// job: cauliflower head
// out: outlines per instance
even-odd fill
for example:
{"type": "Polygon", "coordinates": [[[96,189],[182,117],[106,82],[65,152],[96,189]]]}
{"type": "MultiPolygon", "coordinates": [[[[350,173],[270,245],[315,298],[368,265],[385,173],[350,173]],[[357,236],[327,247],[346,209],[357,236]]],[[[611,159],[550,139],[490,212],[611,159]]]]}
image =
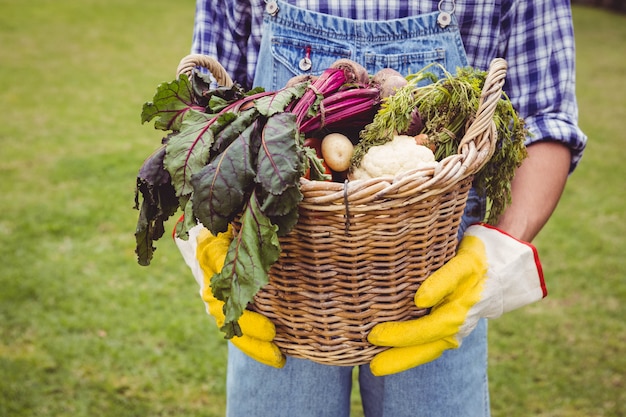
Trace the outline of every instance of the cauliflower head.
{"type": "Polygon", "coordinates": [[[436,164],[434,153],[426,146],[417,144],[414,137],[405,135],[396,135],[392,140],[382,145],[372,146],[362,158],[360,166],[352,171],[350,177],[352,180],[375,178],[385,176],[395,176],[403,172],[436,164]]]}

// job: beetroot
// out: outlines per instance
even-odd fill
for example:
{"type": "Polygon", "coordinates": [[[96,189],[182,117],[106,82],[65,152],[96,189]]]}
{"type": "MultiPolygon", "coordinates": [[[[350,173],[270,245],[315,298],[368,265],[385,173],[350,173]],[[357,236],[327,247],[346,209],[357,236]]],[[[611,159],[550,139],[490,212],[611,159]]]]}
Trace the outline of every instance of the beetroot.
{"type": "Polygon", "coordinates": [[[384,68],[376,73],[372,78],[371,83],[374,87],[378,88],[381,92],[381,98],[384,98],[393,95],[397,89],[403,87],[407,84],[407,80],[399,72],[394,69],[390,68],[384,68]]]}
{"type": "Polygon", "coordinates": [[[288,88],[300,83],[305,82],[309,82],[313,83],[318,77],[314,75],[310,74],[300,74],[302,75],[297,75],[293,77],[288,80],[285,86],[286,87],[288,88]]]}
{"type": "Polygon", "coordinates": [[[407,85],[407,81],[403,76],[394,75],[386,79],[384,83],[380,85],[379,89],[380,89],[382,98],[388,97],[394,95],[397,90],[407,85]]]}
{"type": "Polygon", "coordinates": [[[332,64],[330,68],[335,68],[344,70],[346,74],[347,83],[368,84],[369,82],[369,75],[367,71],[363,66],[356,62],[347,58],[343,58],[336,61],[332,64]]]}
{"type": "Polygon", "coordinates": [[[416,107],[411,111],[409,125],[405,132],[400,132],[400,134],[411,136],[415,136],[419,134],[424,128],[424,124],[419,111],[418,107],[416,107]]]}
{"type": "Polygon", "coordinates": [[[376,85],[380,85],[385,83],[385,82],[389,77],[396,76],[401,76],[403,75],[396,70],[392,68],[385,68],[380,70],[372,77],[372,83],[376,85]]]}

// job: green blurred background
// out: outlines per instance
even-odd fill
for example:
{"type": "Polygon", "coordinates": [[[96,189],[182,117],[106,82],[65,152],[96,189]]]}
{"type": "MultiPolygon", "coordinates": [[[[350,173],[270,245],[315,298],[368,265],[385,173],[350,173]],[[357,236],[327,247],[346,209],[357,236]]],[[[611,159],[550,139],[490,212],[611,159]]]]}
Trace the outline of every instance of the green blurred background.
{"type": "MultiPolygon", "coordinates": [[[[151,267],[138,267],[134,253],[134,184],[138,166],[160,142],[161,133],[139,122],[142,103],[151,99],[158,83],[173,80],[177,62],[189,51],[195,1],[82,0],[32,1],[0,0],[0,281],[0,416],[116,416],[223,416],[226,344],[205,313],[196,285],[170,239],[161,240],[151,267]]],[[[573,174],[555,215],[536,241],[542,256],[551,296],[541,302],[491,322],[490,382],[494,416],[626,416],[626,329],[624,148],[626,139],[620,124],[626,120],[626,15],[578,4],[573,10],[578,46],[578,88],[581,125],[591,140],[580,168],[573,174]]],[[[355,389],[354,416],[362,415],[355,389]]]]}

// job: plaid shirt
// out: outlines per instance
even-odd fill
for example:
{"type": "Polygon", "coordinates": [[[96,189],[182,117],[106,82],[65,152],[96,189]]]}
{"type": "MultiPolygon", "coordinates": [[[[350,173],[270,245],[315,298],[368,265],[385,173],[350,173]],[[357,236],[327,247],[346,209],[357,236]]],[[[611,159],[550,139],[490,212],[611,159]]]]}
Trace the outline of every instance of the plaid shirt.
{"type": "MultiPolygon", "coordinates": [[[[477,68],[487,69],[492,58],[499,57],[505,58],[509,65],[505,90],[532,133],[527,143],[543,140],[555,140],[565,143],[572,151],[571,171],[578,165],[587,139],[577,126],[578,109],[575,94],[575,56],[570,4],[568,0],[542,1],[503,0],[498,8],[496,3],[479,0],[456,1],[455,13],[470,65],[477,68]]],[[[197,0],[192,52],[209,55],[217,59],[234,79],[246,88],[251,88],[260,44],[261,28],[265,4],[265,0],[197,0]]],[[[439,1],[363,0],[287,0],[293,5],[313,11],[354,19],[381,20],[399,18],[436,11],[439,1]]],[[[453,1],[443,1],[443,10],[451,10],[453,1]]]]}

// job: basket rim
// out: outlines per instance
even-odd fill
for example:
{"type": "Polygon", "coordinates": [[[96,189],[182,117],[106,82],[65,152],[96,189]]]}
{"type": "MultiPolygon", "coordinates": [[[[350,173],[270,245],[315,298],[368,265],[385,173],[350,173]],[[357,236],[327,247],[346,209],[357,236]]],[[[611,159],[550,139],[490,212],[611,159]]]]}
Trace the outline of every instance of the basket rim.
{"type": "Polygon", "coordinates": [[[405,204],[407,199],[414,201],[428,198],[433,195],[447,192],[460,181],[475,174],[489,161],[495,150],[497,139],[497,130],[493,117],[498,103],[502,95],[502,88],[506,79],[507,63],[503,58],[496,58],[491,62],[481,94],[476,116],[470,123],[459,145],[457,154],[451,155],[431,166],[416,169],[393,176],[348,181],[343,183],[314,181],[302,178],[300,184],[304,198],[300,205],[316,209],[325,204],[329,210],[346,204],[373,204],[380,202],[400,200],[405,204]]]}
{"type": "MultiPolygon", "coordinates": [[[[433,195],[447,192],[460,181],[475,174],[489,161],[495,150],[497,139],[497,131],[493,117],[498,103],[501,97],[507,70],[507,61],[502,58],[496,58],[491,61],[488,69],[475,118],[470,123],[459,145],[457,154],[451,155],[432,165],[407,171],[394,176],[388,176],[339,182],[310,180],[305,178],[300,178],[300,190],[304,196],[299,207],[325,211],[345,210],[346,205],[355,206],[377,204],[387,205],[399,200],[404,203],[407,199],[414,201],[428,198],[433,195]]],[[[211,56],[199,54],[189,54],[181,59],[176,71],[177,77],[183,73],[189,75],[195,67],[202,67],[208,70],[220,85],[230,86],[234,83],[221,64],[211,56]]]]}

